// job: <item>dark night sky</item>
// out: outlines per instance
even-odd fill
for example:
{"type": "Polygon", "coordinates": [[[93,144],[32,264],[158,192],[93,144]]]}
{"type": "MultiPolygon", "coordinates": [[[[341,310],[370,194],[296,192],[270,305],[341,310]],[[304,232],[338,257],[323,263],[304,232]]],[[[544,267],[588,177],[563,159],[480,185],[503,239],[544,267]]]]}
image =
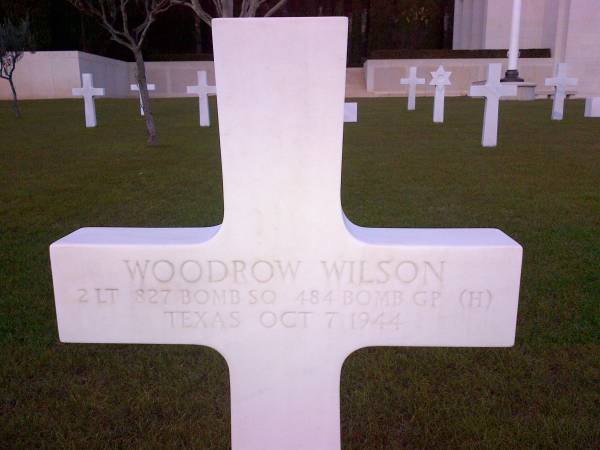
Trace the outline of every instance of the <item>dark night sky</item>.
{"type": "MultiPolygon", "coordinates": [[[[451,17],[453,0],[289,0],[287,6],[280,11],[281,15],[299,16],[318,15],[347,15],[352,21],[349,58],[357,65],[373,50],[407,48],[446,48],[450,47],[449,30],[443,31],[443,16],[451,17]],[[403,25],[402,14],[416,5],[420,7],[426,4],[429,9],[430,23],[415,29],[403,25]],[[361,34],[361,20],[367,23],[365,34],[361,34]]],[[[80,50],[126,60],[131,60],[130,51],[110,40],[107,32],[92,18],[83,16],[65,0],[0,0],[0,17],[23,17],[28,14],[35,37],[37,50],[80,50]]],[[[150,30],[143,50],[147,59],[185,59],[198,58],[199,53],[211,54],[210,28],[203,22],[199,28],[201,33],[196,33],[194,15],[187,7],[174,7],[159,17],[150,30]]]]}

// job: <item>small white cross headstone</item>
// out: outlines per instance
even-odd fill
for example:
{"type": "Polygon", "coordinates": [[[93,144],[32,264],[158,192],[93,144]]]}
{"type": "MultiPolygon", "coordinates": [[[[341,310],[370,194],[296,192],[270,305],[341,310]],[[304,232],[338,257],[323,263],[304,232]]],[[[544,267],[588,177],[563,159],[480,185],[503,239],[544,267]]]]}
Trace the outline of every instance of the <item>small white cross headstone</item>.
{"type": "Polygon", "coordinates": [[[93,75],[90,73],[82,73],[82,88],[72,88],[72,96],[81,96],[84,100],[85,119],[86,127],[97,127],[97,122],[94,97],[99,96],[105,96],[105,88],[94,88],[93,83],[93,75]]]}
{"type": "Polygon", "coordinates": [[[482,145],[485,147],[495,147],[497,143],[499,108],[499,101],[502,96],[517,96],[517,85],[502,83],[500,81],[502,66],[499,62],[488,65],[488,72],[486,84],[475,84],[470,87],[469,96],[476,97],[485,97],[485,104],[482,139],[482,145]]]}
{"type": "Polygon", "coordinates": [[[579,83],[577,78],[569,78],[567,75],[568,67],[568,63],[560,63],[558,66],[557,72],[555,77],[545,79],[545,86],[555,86],[555,92],[554,96],[551,116],[552,120],[562,120],[564,115],[564,104],[567,93],[567,88],[570,86],[575,86],[579,83]]]}
{"type": "Polygon", "coordinates": [[[199,98],[199,122],[201,127],[210,127],[210,113],[208,99],[208,95],[217,95],[216,86],[209,86],[208,84],[207,71],[197,71],[198,83],[196,86],[187,86],[187,94],[196,94],[199,98]]]}
{"type": "MultiPolygon", "coordinates": [[[[144,110],[143,100],[139,88],[138,84],[131,84],[130,86],[130,90],[133,91],[139,92],[140,111],[140,115],[143,116],[145,115],[144,110]]],[[[147,83],[147,89],[150,93],[150,91],[155,91],[156,88],[154,84],[147,83]]]]}
{"type": "Polygon", "coordinates": [[[340,373],[346,356],[366,346],[510,346],[514,343],[523,248],[498,229],[411,229],[365,228],[352,224],[343,213],[340,200],[347,33],[347,18],[324,18],[214,19],[212,23],[223,177],[224,213],[223,224],[206,228],[83,228],[52,244],[50,251],[59,335],[62,342],[192,344],[209,346],[220,352],[228,363],[230,376],[232,449],[291,449],[334,450],[340,448],[340,373]]]}
{"type": "Polygon", "coordinates": [[[591,118],[596,117],[600,117],[600,97],[587,97],[585,103],[584,117],[589,117],[591,118]]]}
{"type": "Polygon", "coordinates": [[[344,105],[344,122],[350,123],[354,123],[358,121],[357,108],[357,103],[355,102],[346,102],[344,105]]]}
{"type": "Polygon", "coordinates": [[[435,86],[434,104],[433,121],[435,123],[443,123],[444,119],[445,87],[451,85],[450,78],[451,72],[446,72],[441,64],[435,72],[431,72],[432,79],[429,84],[435,86]]]}
{"type": "Polygon", "coordinates": [[[415,110],[416,102],[416,86],[425,84],[425,78],[417,78],[417,67],[412,66],[409,70],[409,78],[402,78],[399,82],[403,85],[408,85],[408,105],[407,109],[410,111],[415,110]]]}

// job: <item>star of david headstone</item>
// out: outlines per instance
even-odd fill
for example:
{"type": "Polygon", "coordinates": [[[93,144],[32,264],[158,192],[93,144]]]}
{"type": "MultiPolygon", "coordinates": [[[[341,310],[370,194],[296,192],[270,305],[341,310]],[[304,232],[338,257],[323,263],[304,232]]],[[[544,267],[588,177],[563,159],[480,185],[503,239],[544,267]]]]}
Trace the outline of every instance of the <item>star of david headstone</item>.
{"type": "Polygon", "coordinates": [[[433,121],[435,123],[442,123],[444,119],[445,87],[451,85],[450,78],[452,72],[446,72],[441,64],[436,71],[430,72],[432,77],[430,84],[431,85],[435,86],[433,121]]]}
{"type": "Polygon", "coordinates": [[[514,342],[522,250],[516,242],[497,229],[409,229],[365,228],[352,224],[343,213],[340,198],[347,29],[346,18],[217,19],[212,21],[223,176],[224,216],[222,225],[205,228],[167,229],[83,228],[51,245],[51,259],[60,339],[65,342],[116,343],[195,344],[209,346],[222,353],[230,372],[232,445],[233,449],[335,449],[340,447],[340,374],[343,362],[355,350],[370,346],[510,346],[514,342]]]}

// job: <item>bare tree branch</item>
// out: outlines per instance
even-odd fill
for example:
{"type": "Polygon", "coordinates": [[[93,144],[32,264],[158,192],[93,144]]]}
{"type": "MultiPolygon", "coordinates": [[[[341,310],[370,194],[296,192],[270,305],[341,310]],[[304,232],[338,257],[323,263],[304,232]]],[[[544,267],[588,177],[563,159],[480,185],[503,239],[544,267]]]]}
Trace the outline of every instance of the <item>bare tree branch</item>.
{"type": "Polygon", "coordinates": [[[222,1],[218,0],[212,0],[212,2],[216,10],[217,14],[217,16],[223,17],[223,8],[222,1]]]}
{"type": "MultiPolygon", "coordinates": [[[[189,7],[200,19],[210,26],[212,17],[202,5],[201,0],[171,0],[171,5],[180,5],[189,7]]],[[[260,8],[272,0],[242,0],[239,11],[239,17],[255,17],[260,8]]],[[[233,0],[211,0],[215,10],[215,17],[228,17],[233,16],[233,0]]],[[[288,0],[279,0],[265,13],[265,17],[272,16],[286,4],[288,0]]]]}
{"type": "Polygon", "coordinates": [[[270,10],[265,13],[265,17],[269,17],[275,14],[278,10],[284,6],[287,1],[288,0],[281,0],[273,6],[270,10]]]}
{"type": "Polygon", "coordinates": [[[204,22],[211,27],[211,21],[213,17],[205,11],[198,0],[171,0],[171,5],[181,5],[185,6],[189,8],[204,22]]]}
{"type": "Polygon", "coordinates": [[[158,143],[155,124],[151,109],[150,99],[147,88],[145,65],[142,53],[142,45],[150,27],[158,15],[164,12],[175,3],[171,0],[66,0],[81,12],[97,19],[108,32],[113,40],[130,49],[134,56],[136,64],[136,77],[144,112],[144,116],[148,133],[148,143],[153,146],[158,143]],[[132,23],[133,19],[136,23],[135,27],[132,23]]]}

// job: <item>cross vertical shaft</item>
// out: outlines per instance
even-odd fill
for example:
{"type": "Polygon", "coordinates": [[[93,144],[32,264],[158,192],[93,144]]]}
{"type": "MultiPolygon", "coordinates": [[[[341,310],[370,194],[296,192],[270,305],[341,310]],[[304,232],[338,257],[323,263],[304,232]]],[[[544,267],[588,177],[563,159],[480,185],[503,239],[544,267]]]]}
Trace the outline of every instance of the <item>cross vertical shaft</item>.
{"type": "Polygon", "coordinates": [[[233,233],[238,224],[245,223],[245,233],[251,231],[269,237],[269,242],[280,244],[302,238],[312,239],[314,230],[333,233],[344,230],[340,200],[341,178],[341,151],[343,132],[343,122],[346,42],[345,21],[332,19],[330,32],[315,26],[315,30],[325,33],[329,42],[318,49],[315,37],[299,22],[289,21],[286,26],[273,26],[270,34],[260,33],[261,21],[246,22],[246,33],[256,26],[256,39],[239,41],[237,52],[226,51],[235,37],[235,22],[222,21],[213,31],[215,38],[215,71],[219,92],[218,109],[224,183],[224,223],[222,233],[233,233]],[[289,55],[302,55],[308,48],[312,49],[312,63],[294,59],[289,55]],[[265,52],[269,52],[269,65],[253,63],[265,58],[265,52]],[[304,36],[305,41],[289,39],[288,34],[304,36]],[[236,58],[236,65],[245,70],[232,70],[232,58],[236,58]],[[277,45],[278,40],[288,41],[286,46],[277,45]],[[249,217],[253,230],[247,230],[249,217]],[[296,169],[300,166],[306,167],[301,173],[296,169]],[[297,94],[302,85],[302,95],[297,94]],[[245,132],[237,132],[242,126],[245,132]]]}

